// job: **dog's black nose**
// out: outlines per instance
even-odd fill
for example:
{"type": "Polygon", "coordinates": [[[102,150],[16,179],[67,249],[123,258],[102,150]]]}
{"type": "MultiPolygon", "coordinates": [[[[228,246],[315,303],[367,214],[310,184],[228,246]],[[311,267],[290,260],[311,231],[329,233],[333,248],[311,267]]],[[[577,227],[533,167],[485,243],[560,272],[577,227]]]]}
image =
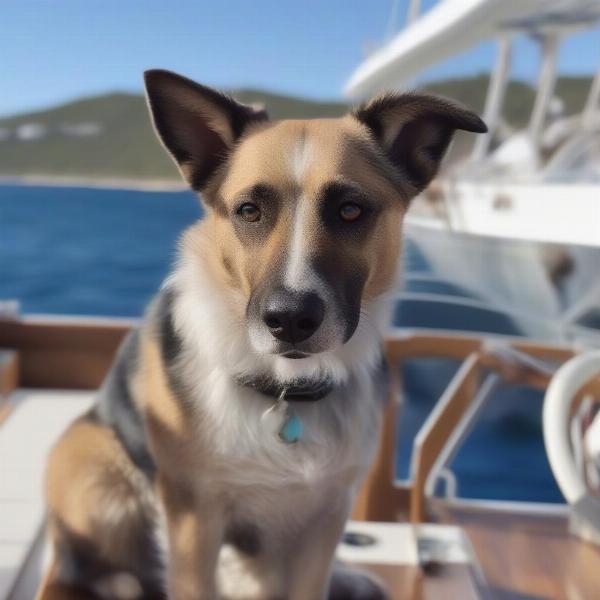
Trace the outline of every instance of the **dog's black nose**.
{"type": "Polygon", "coordinates": [[[299,343],[309,338],[319,327],[323,321],[325,310],[324,303],[317,294],[310,292],[296,292],[289,290],[278,290],[269,297],[263,315],[263,319],[273,336],[282,341],[293,343],[299,343]]]}

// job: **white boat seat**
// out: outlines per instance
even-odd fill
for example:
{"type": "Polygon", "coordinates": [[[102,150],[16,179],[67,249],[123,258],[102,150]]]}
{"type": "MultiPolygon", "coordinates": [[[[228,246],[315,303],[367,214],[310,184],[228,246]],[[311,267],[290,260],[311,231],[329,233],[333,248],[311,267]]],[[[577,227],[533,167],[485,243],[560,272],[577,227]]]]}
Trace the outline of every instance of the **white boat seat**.
{"type": "Polygon", "coordinates": [[[0,599],[33,598],[31,588],[35,589],[36,581],[32,581],[32,575],[37,579],[40,573],[32,574],[28,564],[35,559],[33,550],[42,533],[44,513],[43,490],[43,476],[48,452],[63,430],[80,414],[90,406],[94,392],[63,390],[16,390],[7,399],[14,407],[0,427],[0,599]]]}

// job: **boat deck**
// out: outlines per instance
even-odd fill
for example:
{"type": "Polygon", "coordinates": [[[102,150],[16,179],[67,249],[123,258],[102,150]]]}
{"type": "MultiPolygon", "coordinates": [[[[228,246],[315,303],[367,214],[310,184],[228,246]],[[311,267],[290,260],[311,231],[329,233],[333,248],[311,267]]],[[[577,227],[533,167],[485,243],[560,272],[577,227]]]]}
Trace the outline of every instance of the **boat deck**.
{"type": "MultiPolygon", "coordinates": [[[[349,522],[348,531],[370,536],[376,543],[360,548],[341,543],[338,557],[373,572],[387,583],[394,600],[417,600],[497,598],[502,599],[593,599],[600,588],[600,549],[568,535],[566,517],[558,515],[540,516],[483,512],[468,510],[442,510],[439,517],[458,526],[349,522]],[[434,540],[449,540],[455,545],[438,556],[425,547],[434,540]]],[[[4,414],[0,422],[0,599],[15,600],[31,598],[41,575],[47,553],[43,541],[43,521],[42,478],[47,451],[63,429],[79,414],[89,407],[93,394],[87,391],[59,390],[17,390],[4,403],[4,414]]]]}
{"type": "MultiPolygon", "coordinates": [[[[32,600],[50,555],[44,535],[43,473],[48,450],[68,424],[90,407],[94,392],[67,390],[37,390],[17,389],[2,401],[3,410],[0,419],[0,600],[32,600]]],[[[415,526],[409,524],[350,522],[347,531],[370,538],[371,544],[363,546],[342,543],[337,554],[340,559],[374,573],[387,582],[394,600],[414,599],[445,600],[449,597],[468,600],[480,598],[471,560],[470,548],[459,528],[441,525],[415,526]],[[428,553],[431,570],[420,565],[422,558],[419,548],[424,544],[432,547],[428,553]]]]}
{"type": "Polygon", "coordinates": [[[30,584],[32,565],[40,556],[34,556],[32,552],[41,533],[44,519],[44,507],[42,490],[43,476],[47,454],[51,446],[67,425],[91,405],[92,393],[85,391],[80,392],[63,390],[16,390],[3,401],[4,412],[0,419],[0,599],[34,597],[30,584]],[[18,596],[13,594],[18,587],[18,596]]]}
{"type": "MultiPolygon", "coordinates": [[[[547,378],[526,365],[501,359],[509,351],[560,363],[574,355],[571,349],[514,340],[495,340],[495,346],[478,336],[405,332],[390,335],[386,341],[389,364],[397,365],[410,356],[442,356],[463,359],[462,364],[413,446],[414,470],[403,486],[392,481],[396,415],[400,381],[394,381],[385,419],[379,455],[358,498],[349,531],[369,534],[376,543],[359,547],[340,544],[339,558],[365,567],[387,581],[394,600],[443,600],[489,598],[524,600],[592,600],[600,597],[600,548],[568,534],[566,512],[517,508],[494,509],[480,504],[462,505],[428,496],[426,484],[440,455],[472,404],[485,372],[495,371],[506,381],[516,381],[539,387],[547,386],[547,378]],[[501,342],[504,353],[491,352],[501,342]]],[[[45,457],[51,444],[72,419],[86,409],[130,323],[116,322],[33,319],[0,322],[0,354],[0,600],[31,600],[42,569],[44,557],[42,482],[45,457]]],[[[592,380],[579,393],[600,398],[600,380],[592,380]]]]}
{"type": "Polygon", "coordinates": [[[447,516],[447,520],[461,526],[470,540],[483,571],[492,598],[505,599],[519,599],[592,600],[600,597],[600,547],[580,540],[569,534],[567,516],[561,515],[509,514],[462,510],[447,516]]]}

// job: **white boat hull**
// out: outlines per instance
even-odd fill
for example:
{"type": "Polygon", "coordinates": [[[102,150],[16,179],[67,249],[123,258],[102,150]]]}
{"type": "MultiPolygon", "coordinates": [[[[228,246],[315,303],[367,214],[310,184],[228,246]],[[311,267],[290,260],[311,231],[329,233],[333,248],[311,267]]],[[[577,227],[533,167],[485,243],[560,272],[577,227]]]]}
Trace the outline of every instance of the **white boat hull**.
{"type": "Polygon", "coordinates": [[[600,246],[600,184],[562,183],[524,183],[500,182],[484,183],[459,180],[447,182],[443,187],[446,199],[448,226],[451,230],[486,236],[558,244],[600,246]]]}
{"type": "Polygon", "coordinates": [[[583,334],[575,323],[590,310],[600,306],[600,247],[544,242],[527,239],[519,239],[453,230],[441,221],[408,216],[404,233],[419,249],[435,277],[453,284],[482,300],[493,309],[511,316],[517,326],[527,335],[536,339],[561,340],[573,336],[573,331],[583,334]]]}

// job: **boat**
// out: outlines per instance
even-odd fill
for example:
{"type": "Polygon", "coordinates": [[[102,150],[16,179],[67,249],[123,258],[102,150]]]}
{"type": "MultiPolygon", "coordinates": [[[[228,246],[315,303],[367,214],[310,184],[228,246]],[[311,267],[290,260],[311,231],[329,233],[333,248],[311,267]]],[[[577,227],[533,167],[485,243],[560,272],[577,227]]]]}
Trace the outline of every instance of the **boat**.
{"type": "Polygon", "coordinates": [[[423,13],[420,0],[411,0],[406,26],[369,56],[355,69],[344,90],[353,99],[365,98],[385,89],[408,89],[421,72],[484,41],[493,40],[497,46],[497,59],[490,78],[484,114],[490,132],[476,141],[471,153],[442,173],[437,182],[418,198],[407,216],[405,230],[424,255],[438,278],[463,288],[474,297],[503,310],[512,309],[514,321],[524,333],[538,339],[569,341],[576,339],[581,325],[599,322],[600,280],[600,145],[600,67],[592,81],[582,114],[561,116],[560,99],[554,98],[559,50],[567,38],[600,24],[600,3],[596,0],[524,0],[516,3],[499,0],[442,0],[423,13]],[[503,105],[514,57],[512,50],[516,39],[526,35],[538,43],[541,54],[537,93],[526,129],[510,132],[502,121],[503,105]]]}
{"type": "MultiPolygon", "coordinates": [[[[392,377],[378,455],[356,499],[352,515],[337,551],[338,558],[373,573],[387,584],[392,600],[561,599],[592,599],[598,596],[600,563],[600,333],[595,320],[599,289],[597,244],[575,236],[563,239],[540,231],[517,240],[493,220],[498,212],[517,223],[518,207],[532,195],[496,199],[500,186],[490,187],[499,209],[490,209],[490,229],[461,225],[468,202],[468,185],[475,199],[487,184],[476,177],[494,156],[493,138],[488,138],[480,161],[461,165],[441,179],[408,215],[405,261],[409,261],[393,324],[385,337],[385,353],[392,377]],[[496,474],[496,487],[486,496],[464,482],[457,464],[488,410],[503,410],[510,390],[532,391],[536,397],[518,396],[540,418],[541,428],[526,429],[525,436],[536,438],[556,490],[546,500],[518,497],[508,479],[496,474]],[[417,363],[445,373],[442,385],[432,387],[435,399],[414,423],[414,431],[408,437],[398,424],[409,422],[411,388],[417,363]],[[520,327],[484,331],[475,315],[479,310],[513,319],[520,327]],[[464,319],[454,319],[452,330],[436,320],[441,308],[463,311],[464,319]],[[450,288],[459,281],[471,295],[450,288]],[[420,259],[433,267],[433,274],[420,265],[420,259]],[[425,319],[414,318],[420,308],[425,319]]],[[[72,420],[89,408],[123,338],[139,322],[133,319],[20,314],[16,302],[0,304],[0,600],[32,600],[50,557],[45,531],[42,479],[48,449],[72,420]]],[[[415,36],[396,45],[408,62],[386,62],[386,47],[373,56],[372,71],[363,69],[361,95],[411,75],[428,61],[434,61],[495,34],[499,22],[530,31],[532,15],[545,15],[543,21],[564,24],[567,15],[579,28],[584,16],[591,21],[597,17],[597,3],[522,0],[519,4],[488,0],[446,0],[445,9],[415,36]],[[440,15],[454,19],[450,35],[440,33],[448,23],[440,15]],[[407,41],[413,40],[417,53],[409,54],[407,41]],[[436,44],[425,42],[438,31],[436,44]]],[[[478,440],[475,459],[487,460],[485,436],[478,440]]],[[[509,178],[526,189],[541,189],[542,182],[509,178]]],[[[528,456],[512,455],[508,468],[516,471],[528,456]]],[[[414,27],[422,20],[413,1],[414,27]]],[[[431,381],[418,370],[416,378],[424,385],[431,381]]],[[[526,476],[535,482],[539,474],[526,468],[526,476]]],[[[589,208],[582,201],[573,218],[589,208]]],[[[502,77],[495,75],[493,89],[501,87],[502,77]]],[[[567,193],[580,197],[579,183],[567,193]]],[[[592,212],[582,216],[593,229],[592,212]]],[[[511,433],[523,425],[508,421],[511,433]]],[[[572,153],[585,146],[571,142],[572,153]]],[[[558,194],[556,184],[549,180],[546,185],[558,194]]],[[[501,40],[501,54],[511,45],[501,40]]]]}
{"type": "MultiPolygon", "coordinates": [[[[600,351],[577,351],[575,347],[506,336],[394,327],[385,338],[385,352],[393,376],[378,456],[357,498],[348,528],[339,546],[338,557],[372,572],[387,583],[392,599],[562,598],[589,599],[597,596],[600,564],[600,496],[589,475],[599,466],[600,444],[586,444],[586,434],[595,423],[600,395],[600,351]],[[544,409],[544,436],[551,467],[567,502],[555,503],[500,501],[461,497],[451,463],[486,404],[495,402],[494,391],[499,385],[548,389],[544,409]],[[405,479],[396,479],[397,418],[403,404],[402,364],[431,357],[450,359],[459,365],[412,441],[410,471],[405,479]]],[[[138,321],[125,319],[25,316],[6,310],[0,318],[0,455],[0,598],[7,600],[32,600],[48,559],[41,485],[46,452],[68,423],[90,406],[95,389],[99,386],[123,337],[138,321]]]]}

